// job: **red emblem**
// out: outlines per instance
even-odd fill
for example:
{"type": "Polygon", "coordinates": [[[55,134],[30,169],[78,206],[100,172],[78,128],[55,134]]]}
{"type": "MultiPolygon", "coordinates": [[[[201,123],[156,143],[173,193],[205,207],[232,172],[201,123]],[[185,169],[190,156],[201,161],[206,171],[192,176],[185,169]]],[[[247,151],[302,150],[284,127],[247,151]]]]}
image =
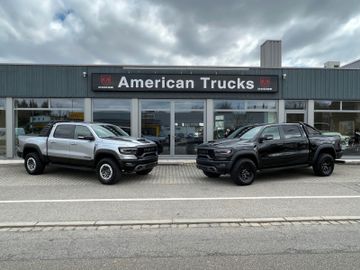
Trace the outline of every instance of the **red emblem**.
{"type": "Polygon", "coordinates": [[[103,85],[111,85],[112,83],[112,76],[110,75],[100,75],[100,84],[103,85]]]}
{"type": "Polygon", "coordinates": [[[260,77],[260,87],[263,88],[269,88],[271,85],[271,79],[267,77],[260,77]]]}

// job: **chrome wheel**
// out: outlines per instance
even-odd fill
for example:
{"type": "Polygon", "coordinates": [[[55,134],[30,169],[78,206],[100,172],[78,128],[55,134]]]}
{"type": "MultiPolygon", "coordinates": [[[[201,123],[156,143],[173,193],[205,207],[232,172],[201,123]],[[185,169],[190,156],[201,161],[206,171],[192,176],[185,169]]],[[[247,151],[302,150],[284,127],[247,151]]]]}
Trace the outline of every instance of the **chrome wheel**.
{"type": "Polygon", "coordinates": [[[32,157],[31,157],[27,159],[26,163],[27,167],[30,171],[34,171],[36,168],[36,162],[34,158],[32,157]]]}
{"type": "Polygon", "coordinates": [[[100,173],[101,177],[105,180],[107,180],[111,179],[113,175],[113,171],[112,167],[108,164],[105,164],[101,165],[100,169],[100,173]]]}

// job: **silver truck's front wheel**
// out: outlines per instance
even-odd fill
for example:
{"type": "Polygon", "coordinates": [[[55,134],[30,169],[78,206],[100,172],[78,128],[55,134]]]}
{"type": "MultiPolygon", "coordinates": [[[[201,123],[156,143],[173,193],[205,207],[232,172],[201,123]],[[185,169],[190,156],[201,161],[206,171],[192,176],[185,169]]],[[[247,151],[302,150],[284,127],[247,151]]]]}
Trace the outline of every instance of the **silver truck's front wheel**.
{"type": "Polygon", "coordinates": [[[28,153],[25,157],[25,162],[24,164],[26,169],[29,174],[33,175],[37,175],[43,173],[45,166],[44,161],[43,163],[39,156],[36,152],[31,152],[33,153],[28,153]]]}
{"type": "Polygon", "coordinates": [[[121,170],[120,172],[119,166],[113,159],[109,158],[104,158],[99,161],[96,167],[96,170],[99,181],[103,184],[109,185],[117,183],[120,179],[121,175],[121,170]]]}

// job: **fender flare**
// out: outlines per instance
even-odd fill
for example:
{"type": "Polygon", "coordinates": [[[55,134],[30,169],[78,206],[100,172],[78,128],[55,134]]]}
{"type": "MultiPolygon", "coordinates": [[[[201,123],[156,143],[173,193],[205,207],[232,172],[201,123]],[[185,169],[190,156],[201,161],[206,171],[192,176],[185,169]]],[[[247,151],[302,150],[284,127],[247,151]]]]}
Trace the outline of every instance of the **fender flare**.
{"type": "Polygon", "coordinates": [[[260,168],[261,164],[258,157],[255,152],[247,150],[243,150],[245,151],[240,151],[235,153],[233,157],[231,159],[230,169],[232,168],[237,160],[243,156],[250,156],[256,161],[255,164],[257,168],[260,168]]]}
{"type": "Polygon", "coordinates": [[[324,145],[320,145],[317,149],[313,157],[313,159],[312,163],[314,164],[318,158],[321,152],[323,152],[324,148],[327,152],[331,152],[331,154],[334,158],[335,160],[336,156],[336,152],[334,146],[331,144],[322,144],[324,145]]]}
{"type": "MultiPolygon", "coordinates": [[[[23,147],[22,158],[25,159],[25,153],[26,153],[28,149],[35,149],[35,150],[39,156],[41,160],[41,161],[46,162],[46,159],[42,153],[38,145],[34,144],[25,144],[24,149],[23,147]]],[[[33,152],[32,150],[31,152],[33,152]]]]}

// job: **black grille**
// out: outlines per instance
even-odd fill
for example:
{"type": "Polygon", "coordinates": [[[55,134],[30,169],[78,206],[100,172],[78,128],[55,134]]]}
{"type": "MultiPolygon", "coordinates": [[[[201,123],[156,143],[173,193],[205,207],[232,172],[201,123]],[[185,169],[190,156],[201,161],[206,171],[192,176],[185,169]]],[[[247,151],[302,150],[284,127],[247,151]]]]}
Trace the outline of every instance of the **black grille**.
{"type": "Polygon", "coordinates": [[[157,151],[157,147],[156,146],[152,147],[148,147],[142,148],[138,148],[136,156],[140,156],[147,155],[145,156],[151,155],[155,155],[157,151]]]}
{"type": "Polygon", "coordinates": [[[204,156],[208,155],[208,150],[206,149],[198,149],[197,151],[198,155],[206,155],[204,156]]]}

